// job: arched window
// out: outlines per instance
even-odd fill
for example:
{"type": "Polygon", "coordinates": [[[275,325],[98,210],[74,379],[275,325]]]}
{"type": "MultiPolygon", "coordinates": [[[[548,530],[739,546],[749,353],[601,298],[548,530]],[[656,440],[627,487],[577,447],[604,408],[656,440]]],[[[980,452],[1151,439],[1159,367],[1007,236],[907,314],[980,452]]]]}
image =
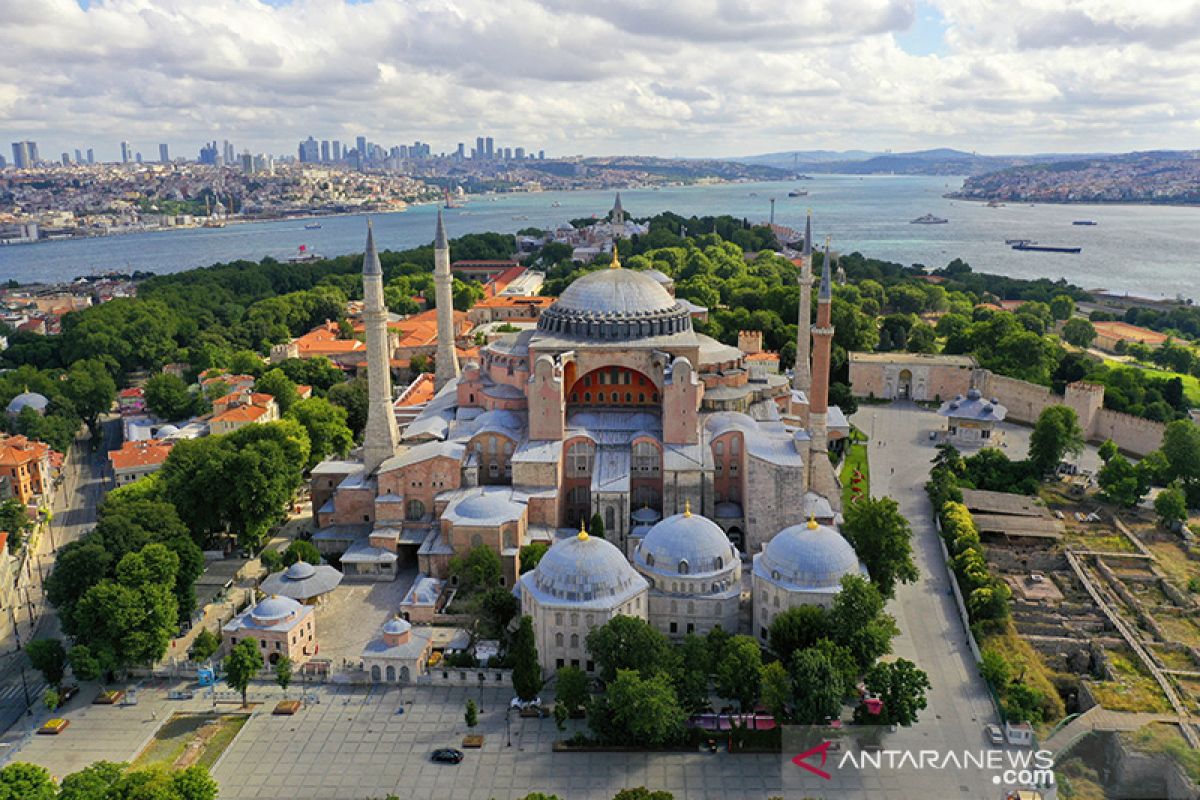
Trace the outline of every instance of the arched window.
{"type": "Polygon", "coordinates": [[[482,546],[483,544],[482,536],[479,534],[473,534],[471,538],[471,544],[472,548],[476,548],[482,546]]]}
{"type": "Polygon", "coordinates": [[[657,446],[651,442],[643,440],[635,443],[632,448],[632,471],[636,476],[656,477],[660,474],[661,466],[661,457],[657,446]]]}
{"type": "Polygon", "coordinates": [[[555,645],[561,648],[564,644],[564,637],[563,633],[559,632],[555,634],[555,645]]]}
{"type": "Polygon", "coordinates": [[[652,567],[654,566],[654,557],[653,553],[647,553],[645,559],[647,566],[652,567]]]}
{"type": "Polygon", "coordinates": [[[425,506],[420,500],[414,499],[410,499],[406,505],[406,519],[410,521],[417,521],[422,519],[425,515],[425,506]]]}
{"type": "Polygon", "coordinates": [[[606,533],[615,530],[615,513],[613,508],[610,506],[606,509],[605,518],[605,523],[606,533]]]}
{"type": "Polygon", "coordinates": [[[689,574],[690,567],[688,561],[685,559],[679,561],[678,568],[679,574],[684,575],[689,574]]]}
{"type": "Polygon", "coordinates": [[[587,477],[591,476],[594,456],[594,446],[589,440],[573,442],[568,451],[568,463],[569,475],[577,477],[587,477]]]}
{"type": "Polygon", "coordinates": [[[724,563],[724,559],[719,556],[714,558],[714,571],[719,571],[723,569],[724,563]]]}
{"type": "Polygon", "coordinates": [[[715,455],[720,456],[724,455],[724,441],[719,441],[714,444],[714,451],[715,455]]]}
{"type": "Polygon", "coordinates": [[[579,637],[577,633],[572,633],[570,639],[570,646],[573,648],[579,648],[579,637]]]}

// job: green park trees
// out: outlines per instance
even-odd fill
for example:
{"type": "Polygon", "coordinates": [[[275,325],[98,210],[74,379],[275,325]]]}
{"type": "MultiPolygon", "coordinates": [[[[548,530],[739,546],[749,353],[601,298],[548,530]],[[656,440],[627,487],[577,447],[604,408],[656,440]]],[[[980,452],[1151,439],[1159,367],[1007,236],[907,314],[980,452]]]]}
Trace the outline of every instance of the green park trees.
{"type": "Polygon", "coordinates": [[[752,708],[759,695],[762,660],[760,647],[752,637],[739,635],[733,637],[727,642],[723,652],[713,665],[716,690],[721,696],[737,700],[742,711],[752,708]]]}
{"type": "Polygon", "coordinates": [[[68,370],[65,391],[76,411],[87,425],[93,437],[99,436],[99,417],[110,411],[116,396],[117,387],[113,375],[115,364],[100,358],[89,358],[74,362],[68,370]]]}
{"type": "Polygon", "coordinates": [[[254,391],[272,395],[279,407],[280,414],[286,416],[291,407],[299,400],[295,383],[279,368],[274,368],[263,373],[255,382],[254,391]]]}
{"type": "Polygon", "coordinates": [[[1200,427],[1188,420],[1178,420],[1168,424],[1164,433],[1161,450],[1166,462],[1165,473],[1162,477],[1167,481],[1176,481],[1185,494],[1188,506],[1192,508],[1200,507],[1200,427]]]}
{"type": "Polygon", "coordinates": [[[246,707],[248,688],[251,681],[263,668],[264,661],[257,641],[249,637],[238,642],[231,650],[224,662],[227,683],[242,695],[242,705],[246,707]]]}
{"type": "Polygon", "coordinates": [[[160,373],[149,378],[144,387],[144,398],[147,409],[161,419],[177,421],[186,419],[198,411],[201,404],[201,397],[199,393],[193,393],[183,379],[171,373],[160,373]]]}
{"type": "Polygon", "coordinates": [[[588,713],[590,727],[605,743],[637,743],[652,747],[660,747],[678,742],[683,734],[686,714],[679,703],[669,676],[661,671],[647,677],[633,669],[619,669],[604,694],[592,697],[588,713]]]}
{"type": "Polygon", "coordinates": [[[1074,346],[1084,348],[1089,347],[1095,339],[1097,334],[1096,330],[1090,321],[1082,318],[1072,318],[1065,323],[1062,330],[1063,339],[1074,346]]]}
{"type": "Polygon", "coordinates": [[[513,665],[513,685],[517,696],[524,700],[531,700],[538,696],[543,683],[540,664],[533,631],[532,618],[523,615],[510,646],[513,665]]]}
{"type": "Polygon", "coordinates": [[[892,598],[897,583],[912,583],[919,576],[912,556],[912,530],[907,521],[900,513],[897,501],[888,497],[876,498],[865,497],[846,507],[842,533],[866,566],[872,582],[884,598],[892,598]]]}
{"type": "Polygon", "coordinates": [[[1160,526],[1172,528],[1187,520],[1188,514],[1186,496],[1182,489],[1172,485],[1162,490],[1155,499],[1154,507],[1160,526]]]}
{"type": "Polygon", "coordinates": [[[286,413],[287,418],[295,420],[306,430],[310,444],[310,453],[306,468],[310,470],[323,460],[331,456],[344,457],[354,444],[353,434],[347,422],[348,415],[345,409],[323,398],[314,397],[296,401],[286,413]]]}
{"type": "Polygon", "coordinates": [[[871,720],[881,724],[910,726],[916,722],[920,711],[927,707],[926,694],[930,687],[929,677],[912,662],[901,658],[891,662],[883,662],[873,665],[866,673],[864,683],[868,691],[876,695],[883,702],[880,716],[871,716],[861,705],[854,716],[859,721],[871,720]]]}
{"type": "Polygon", "coordinates": [[[1039,416],[1030,438],[1029,451],[1029,459],[1042,475],[1052,471],[1067,454],[1077,455],[1082,451],[1084,443],[1083,435],[1075,410],[1063,405],[1052,405],[1043,410],[1039,416]]]}
{"type": "Polygon", "coordinates": [[[672,651],[665,637],[643,620],[625,615],[617,615],[604,625],[590,631],[586,638],[587,649],[595,661],[599,677],[606,682],[614,680],[618,670],[625,669],[639,670],[643,675],[650,675],[671,664],[672,651]]]}
{"type": "Polygon", "coordinates": [[[26,645],[26,654],[34,668],[41,672],[47,683],[54,688],[62,683],[67,663],[67,653],[60,639],[36,639],[26,645]]]}

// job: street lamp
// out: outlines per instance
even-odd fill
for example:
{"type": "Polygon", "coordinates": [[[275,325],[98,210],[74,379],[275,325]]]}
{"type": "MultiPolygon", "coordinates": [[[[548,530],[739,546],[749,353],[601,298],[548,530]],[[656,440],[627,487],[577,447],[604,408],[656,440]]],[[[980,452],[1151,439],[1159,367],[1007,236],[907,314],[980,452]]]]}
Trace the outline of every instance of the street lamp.
{"type": "Polygon", "coordinates": [[[27,716],[32,716],[32,710],[28,687],[26,679],[25,668],[23,660],[20,663],[22,685],[26,709],[27,716]]]}
{"type": "Polygon", "coordinates": [[[511,706],[509,706],[506,712],[505,718],[506,720],[506,729],[507,747],[512,747],[511,736],[511,706]]]}

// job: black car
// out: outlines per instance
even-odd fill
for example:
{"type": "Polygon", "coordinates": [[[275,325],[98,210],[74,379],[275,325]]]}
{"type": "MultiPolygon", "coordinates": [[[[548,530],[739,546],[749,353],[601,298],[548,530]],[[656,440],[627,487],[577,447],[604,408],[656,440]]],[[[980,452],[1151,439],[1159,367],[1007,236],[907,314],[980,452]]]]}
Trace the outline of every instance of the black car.
{"type": "Polygon", "coordinates": [[[431,759],[435,762],[451,764],[458,764],[464,759],[464,753],[460,750],[453,748],[442,748],[434,751],[431,755],[431,759]]]}

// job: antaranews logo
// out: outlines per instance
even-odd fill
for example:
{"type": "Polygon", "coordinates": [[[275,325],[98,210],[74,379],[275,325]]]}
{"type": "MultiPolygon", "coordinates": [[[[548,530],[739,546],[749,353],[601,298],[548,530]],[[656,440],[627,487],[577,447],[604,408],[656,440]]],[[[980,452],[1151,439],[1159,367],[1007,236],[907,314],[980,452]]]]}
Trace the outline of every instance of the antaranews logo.
{"type": "Polygon", "coordinates": [[[1001,792],[1047,790],[1054,786],[1053,757],[1049,751],[1024,748],[930,747],[918,731],[904,728],[897,732],[878,726],[848,727],[836,730],[827,727],[785,726],[783,739],[782,788],[786,797],[872,798],[884,787],[902,797],[963,796],[964,790],[974,797],[1005,797],[1001,792]]]}

